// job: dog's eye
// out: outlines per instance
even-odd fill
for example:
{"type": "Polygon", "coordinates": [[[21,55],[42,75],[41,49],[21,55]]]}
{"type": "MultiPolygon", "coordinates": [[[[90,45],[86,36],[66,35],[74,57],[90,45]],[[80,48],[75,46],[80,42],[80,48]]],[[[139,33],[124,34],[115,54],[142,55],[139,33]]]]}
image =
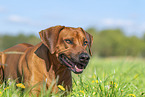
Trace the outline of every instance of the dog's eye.
{"type": "Polygon", "coordinates": [[[65,42],[69,44],[73,44],[73,42],[69,39],[65,39],[65,42]]]}
{"type": "Polygon", "coordinates": [[[88,41],[84,41],[84,45],[85,47],[88,43],[88,41]]]}

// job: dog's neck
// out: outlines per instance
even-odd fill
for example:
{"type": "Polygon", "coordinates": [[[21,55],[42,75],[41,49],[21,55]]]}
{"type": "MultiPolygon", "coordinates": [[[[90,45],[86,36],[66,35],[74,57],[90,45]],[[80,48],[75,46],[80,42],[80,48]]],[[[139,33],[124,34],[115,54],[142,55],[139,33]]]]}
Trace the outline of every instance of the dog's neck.
{"type": "Polygon", "coordinates": [[[56,53],[52,54],[50,53],[48,48],[42,43],[39,43],[37,46],[37,48],[35,52],[36,55],[40,58],[44,60],[46,61],[44,62],[46,62],[48,66],[46,67],[48,67],[47,69],[48,71],[53,64],[53,68],[56,72],[57,71],[61,68],[62,69],[67,69],[67,67],[63,65],[61,65],[61,64],[55,54],[56,53]]]}
{"type": "Polygon", "coordinates": [[[54,71],[54,75],[57,79],[58,76],[59,80],[58,78],[58,84],[64,84],[64,87],[68,87],[66,88],[70,89],[72,85],[72,78],[71,71],[64,65],[59,62],[58,59],[55,54],[51,54],[49,51],[49,50],[43,43],[39,43],[38,46],[37,50],[35,52],[36,55],[40,58],[44,60],[45,60],[46,64],[47,72],[51,72],[51,70],[54,71]]]}

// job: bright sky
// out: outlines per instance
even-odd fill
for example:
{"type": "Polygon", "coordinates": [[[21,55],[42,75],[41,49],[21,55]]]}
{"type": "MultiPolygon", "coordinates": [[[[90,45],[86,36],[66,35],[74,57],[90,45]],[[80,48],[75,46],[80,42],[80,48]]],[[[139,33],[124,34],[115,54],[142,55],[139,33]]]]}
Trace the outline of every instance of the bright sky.
{"type": "Polygon", "coordinates": [[[124,30],[127,34],[132,35],[138,35],[138,36],[142,35],[145,30],[145,0],[1,0],[0,5],[0,34],[6,34],[15,35],[21,32],[21,33],[28,34],[33,34],[38,35],[38,32],[49,27],[57,25],[62,25],[66,26],[79,27],[86,29],[90,27],[95,27],[100,30],[100,29],[109,28],[120,28],[124,30]]]}

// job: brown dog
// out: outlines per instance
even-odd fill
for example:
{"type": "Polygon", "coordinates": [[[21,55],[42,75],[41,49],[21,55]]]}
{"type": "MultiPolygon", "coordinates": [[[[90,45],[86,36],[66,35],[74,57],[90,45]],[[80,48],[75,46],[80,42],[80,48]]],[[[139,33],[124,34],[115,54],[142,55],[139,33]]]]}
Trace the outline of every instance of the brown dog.
{"type": "MultiPolygon", "coordinates": [[[[90,54],[91,54],[90,48],[92,44],[93,39],[91,35],[86,32],[81,28],[76,28],[60,26],[56,26],[40,31],[42,32],[39,32],[41,39],[42,42],[38,44],[35,46],[28,44],[25,43],[14,46],[0,53],[0,62],[1,64],[5,64],[8,66],[1,67],[1,79],[6,80],[9,78],[13,79],[17,79],[17,82],[21,82],[23,81],[27,87],[33,86],[38,83],[46,81],[46,86],[48,89],[54,79],[55,80],[58,76],[58,83],[53,86],[53,90],[57,90],[57,85],[60,84],[64,84],[63,85],[66,89],[70,90],[72,86],[72,78],[71,71],[72,71],[77,74],[82,73],[83,71],[86,67],[88,63],[90,58],[88,54],[87,55],[86,47],[88,46],[90,54]],[[10,53],[6,53],[9,52],[22,52],[25,54],[10,53]]],[[[33,89],[41,91],[40,90],[43,84],[39,84],[38,86],[33,89]]]]}

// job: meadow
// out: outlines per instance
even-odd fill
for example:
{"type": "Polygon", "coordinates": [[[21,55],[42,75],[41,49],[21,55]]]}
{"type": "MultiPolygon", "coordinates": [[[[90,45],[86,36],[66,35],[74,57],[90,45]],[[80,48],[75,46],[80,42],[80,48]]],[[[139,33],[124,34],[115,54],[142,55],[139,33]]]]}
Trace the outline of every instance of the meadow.
{"type": "MultiPolygon", "coordinates": [[[[72,92],[67,95],[67,97],[141,97],[145,96],[145,69],[145,65],[144,63],[145,59],[139,58],[134,58],[128,57],[118,58],[114,57],[104,58],[92,57],[92,58],[89,63],[89,64],[82,74],[78,75],[72,73],[73,77],[73,88],[72,92]]],[[[7,86],[4,82],[0,87],[0,93],[1,97],[29,97],[29,90],[23,89],[26,87],[22,85],[24,84],[17,84],[13,81],[9,81],[11,80],[7,81],[7,86]]],[[[60,92],[56,94],[50,94],[51,87],[50,89],[46,91],[45,88],[42,89],[40,97],[50,97],[48,96],[58,97],[62,95],[63,95],[64,91],[63,87],[60,87],[60,92]]]]}

